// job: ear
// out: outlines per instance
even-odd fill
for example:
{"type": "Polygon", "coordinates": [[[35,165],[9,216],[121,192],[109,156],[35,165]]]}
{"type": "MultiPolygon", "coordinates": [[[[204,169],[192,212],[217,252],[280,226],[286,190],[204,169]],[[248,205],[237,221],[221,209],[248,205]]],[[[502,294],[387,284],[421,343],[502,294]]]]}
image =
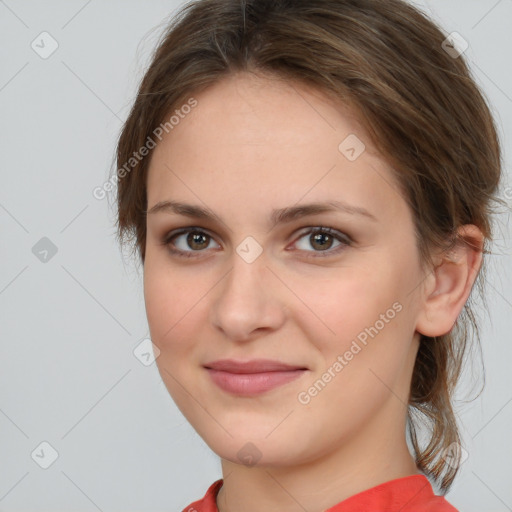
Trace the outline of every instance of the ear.
{"type": "Polygon", "coordinates": [[[415,331],[430,337],[441,336],[450,332],[463,308],[468,298],[479,271],[482,263],[483,235],[480,229],[474,225],[469,225],[460,226],[457,232],[456,245],[448,251],[440,252],[435,259],[435,267],[432,273],[426,280],[423,290],[422,303],[415,331]]]}

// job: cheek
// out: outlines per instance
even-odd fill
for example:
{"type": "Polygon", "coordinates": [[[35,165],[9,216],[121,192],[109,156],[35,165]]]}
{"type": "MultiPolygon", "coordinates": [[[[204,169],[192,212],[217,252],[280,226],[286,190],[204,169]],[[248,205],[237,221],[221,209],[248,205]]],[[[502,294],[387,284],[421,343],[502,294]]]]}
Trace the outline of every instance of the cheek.
{"type": "MultiPolygon", "coordinates": [[[[394,388],[394,382],[400,379],[406,365],[413,334],[413,312],[406,304],[411,269],[384,265],[383,260],[372,269],[343,269],[336,278],[320,283],[306,296],[309,311],[297,312],[296,318],[309,341],[315,345],[317,356],[314,375],[311,384],[321,390],[322,397],[315,398],[317,406],[329,408],[329,403],[353,408],[363,414],[388,396],[389,390],[394,388]]],[[[298,294],[303,293],[312,281],[308,278],[297,288],[298,294]]],[[[316,390],[312,389],[312,396],[316,396],[316,390]]]]}
{"type": "Polygon", "coordinates": [[[184,387],[190,377],[190,367],[195,365],[194,344],[189,341],[200,338],[193,333],[206,321],[200,316],[207,314],[206,302],[201,300],[206,292],[197,280],[191,280],[184,277],[183,272],[171,269],[169,265],[159,264],[149,257],[144,270],[144,293],[146,312],[152,343],[161,351],[156,359],[156,364],[162,379],[176,404],[186,417],[194,407],[187,392],[188,384],[184,387]]]}
{"type": "Polygon", "coordinates": [[[176,319],[174,318],[176,311],[170,307],[172,300],[172,280],[158,271],[157,267],[147,259],[144,272],[144,296],[147,319],[152,336],[153,342],[159,346],[166,331],[174,324],[176,319]]]}
{"type": "Polygon", "coordinates": [[[391,278],[391,274],[382,271],[382,267],[375,271],[368,269],[359,269],[354,267],[343,269],[322,280],[313,279],[309,277],[296,281],[294,290],[299,298],[303,298],[304,306],[297,305],[301,312],[298,316],[305,329],[309,331],[309,339],[313,340],[317,339],[338,350],[355,338],[367,328],[378,322],[378,327],[382,327],[380,317],[384,313],[386,321],[389,317],[394,318],[396,311],[392,305],[400,300],[402,286],[398,280],[391,278]],[[302,311],[305,306],[307,310],[302,311]]]}
{"type": "Polygon", "coordinates": [[[146,261],[144,271],[144,298],[147,318],[153,342],[162,350],[176,342],[177,337],[186,323],[187,318],[197,313],[195,307],[203,294],[199,288],[198,283],[184,278],[182,274],[157,259],[150,256],[146,261]]]}

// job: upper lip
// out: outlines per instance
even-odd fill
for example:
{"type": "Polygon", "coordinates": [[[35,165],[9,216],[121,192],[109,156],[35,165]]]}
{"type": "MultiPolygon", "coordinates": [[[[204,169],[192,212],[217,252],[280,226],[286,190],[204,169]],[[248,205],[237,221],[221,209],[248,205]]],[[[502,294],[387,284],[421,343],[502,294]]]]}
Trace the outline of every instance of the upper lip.
{"type": "Polygon", "coordinates": [[[205,368],[224,371],[226,372],[244,374],[281,371],[303,370],[308,369],[302,366],[286,364],[279,361],[267,359],[255,359],[247,361],[238,361],[230,359],[223,359],[204,364],[205,368]]]}

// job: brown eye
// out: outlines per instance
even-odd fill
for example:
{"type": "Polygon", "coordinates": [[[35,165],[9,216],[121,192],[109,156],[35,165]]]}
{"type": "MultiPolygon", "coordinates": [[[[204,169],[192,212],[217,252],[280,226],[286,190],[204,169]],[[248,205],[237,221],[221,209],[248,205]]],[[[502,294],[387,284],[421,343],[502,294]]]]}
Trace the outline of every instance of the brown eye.
{"type": "Polygon", "coordinates": [[[166,245],[171,253],[180,257],[194,257],[199,256],[209,248],[213,238],[203,230],[195,228],[181,229],[177,232],[170,232],[162,241],[162,245],[166,245]]]}
{"type": "Polygon", "coordinates": [[[319,257],[334,255],[345,249],[353,243],[352,239],[347,235],[331,228],[317,227],[304,232],[303,232],[295,244],[299,250],[310,253],[314,257],[321,256],[319,257]],[[308,246],[313,248],[313,250],[309,250],[308,246]],[[334,247],[331,251],[330,249],[334,247]]]}
{"type": "Polygon", "coordinates": [[[329,249],[332,245],[333,241],[333,237],[327,233],[319,232],[310,234],[311,245],[321,250],[329,249]]]}
{"type": "Polygon", "coordinates": [[[198,231],[194,231],[189,233],[186,239],[188,246],[193,249],[198,250],[205,249],[204,245],[209,240],[209,236],[203,233],[198,231]]]}

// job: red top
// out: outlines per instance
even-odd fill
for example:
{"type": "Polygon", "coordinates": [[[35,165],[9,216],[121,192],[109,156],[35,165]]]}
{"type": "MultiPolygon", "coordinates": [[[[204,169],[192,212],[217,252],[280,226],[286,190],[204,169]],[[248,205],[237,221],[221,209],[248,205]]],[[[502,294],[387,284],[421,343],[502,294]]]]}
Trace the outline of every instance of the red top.
{"type": "MultiPolygon", "coordinates": [[[[444,497],[435,495],[428,479],[422,474],[417,474],[389,481],[359,493],[326,510],[325,512],[359,512],[363,511],[380,512],[459,512],[444,497]]],[[[219,512],[216,503],[216,497],[224,481],[221,479],[214,482],[209,488],[203,498],[189,505],[181,512],[219,512]]]]}

